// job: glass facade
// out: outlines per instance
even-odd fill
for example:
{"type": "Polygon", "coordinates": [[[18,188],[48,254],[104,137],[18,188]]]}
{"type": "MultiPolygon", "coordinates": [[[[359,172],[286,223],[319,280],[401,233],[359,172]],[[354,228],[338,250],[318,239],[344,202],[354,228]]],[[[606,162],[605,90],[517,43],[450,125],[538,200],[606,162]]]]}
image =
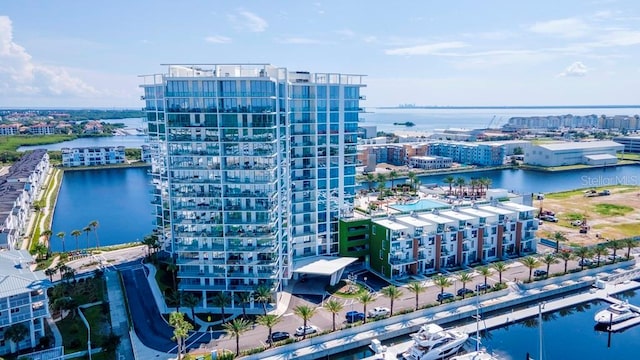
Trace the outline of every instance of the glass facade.
{"type": "Polygon", "coordinates": [[[294,259],[308,256],[338,254],[338,218],[352,213],[355,191],[356,140],[360,95],[362,76],[292,72],[269,65],[169,65],[168,74],[146,76],[143,84],[146,116],[151,145],[157,225],[166,249],[173,254],[177,264],[180,290],[195,293],[203,300],[202,306],[212,308],[216,292],[252,292],[259,286],[268,286],[275,292],[291,277],[294,259]]]}

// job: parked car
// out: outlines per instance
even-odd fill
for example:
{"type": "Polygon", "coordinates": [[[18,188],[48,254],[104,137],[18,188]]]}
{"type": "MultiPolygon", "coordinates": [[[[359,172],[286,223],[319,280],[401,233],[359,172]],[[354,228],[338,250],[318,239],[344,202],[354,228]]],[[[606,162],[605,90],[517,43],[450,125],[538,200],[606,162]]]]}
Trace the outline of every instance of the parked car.
{"type": "Polygon", "coordinates": [[[475,288],[477,292],[478,291],[485,291],[491,289],[491,285],[490,284],[480,283],[481,284],[476,284],[475,288]]]}
{"type": "Polygon", "coordinates": [[[368,311],[367,316],[371,318],[374,317],[386,316],[386,315],[390,314],[390,309],[385,307],[376,307],[368,311]]]}
{"type": "Polygon", "coordinates": [[[273,332],[270,338],[267,338],[266,342],[269,343],[282,341],[286,340],[290,338],[290,334],[288,332],[276,331],[278,332],[273,332]]]}
{"type": "Polygon", "coordinates": [[[459,296],[463,296],[469,294],[473,294],[474,292],[473,290],[466,288],[460,288],[462,289],[458,289],[457,294],[459,296]]]}
{"type": "Polygon", "coordinates": [[[581,226],[582,224],[582,220],[575,220],[571,222],[571,225],[574,226],[581,226]]]}
{"type": "Polygon", "coordinates": [[[533,274],[535,277],[539,277],[546,276],[547,275],[547,271],[543,270],[535,270],[533,273],[533,274]]]}
{"type": "Polygon", "coordinates": [[[442,292],[444,293],[438,293],[437,296],[437,301],[442,302],[440,301],[451,300],[455,298],[455,297],[452,293],[446,292],[442,292]]]}
{"type": "Polygon", "coordinates": [[[307,325],[306,328],[304,326],[300,326],[296,329],[295,334],[296,336],[300,336],[312,334],[317,332],[318,330],[319,329],[315,326],[311,325],[307,325]]]}
{"type": "Polygon", "coordinates": [[[363,312],[353,311],[348,311],[345,316],[347,323],[352,323],[360,321],[362,321],[365,319],[365,315],[363,312]]]}
{"type": "Polygon", "coordinates": [[[582,259],[578,261],[578,265],[581,266],[589,266],[593,264],[592,260],[588,259],[582,259]]]}
{"type": "Polygon", "coordinates": [[[554,216],[548,215],[544,215],[539,218],[545,221],[554,222],[558,222],[558,219],[554,216]]]}

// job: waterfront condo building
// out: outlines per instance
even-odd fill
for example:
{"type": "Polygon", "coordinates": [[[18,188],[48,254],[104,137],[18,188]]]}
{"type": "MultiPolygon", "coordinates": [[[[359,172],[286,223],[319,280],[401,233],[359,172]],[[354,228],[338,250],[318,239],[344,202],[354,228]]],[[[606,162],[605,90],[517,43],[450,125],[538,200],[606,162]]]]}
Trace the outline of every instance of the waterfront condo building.
{"type": "Polygon", "coordinates": [[[295,71],[266,64],[220,64],[216,65],[167,65],[167,73],[143,76],[144,102],[150,140],[150,147],[158,230],[166,250],[172,253],[178,267],[179,289],[200,296],[203,307],[212,307],[217,293],[253,292],[261,284],[276,291],[294,275],[297,260],[307,260],[314,256],[338,254],[338,219],[352,213],[356,186],[356,148],[357,128],[362,98],[363,76],[295,71]]]}

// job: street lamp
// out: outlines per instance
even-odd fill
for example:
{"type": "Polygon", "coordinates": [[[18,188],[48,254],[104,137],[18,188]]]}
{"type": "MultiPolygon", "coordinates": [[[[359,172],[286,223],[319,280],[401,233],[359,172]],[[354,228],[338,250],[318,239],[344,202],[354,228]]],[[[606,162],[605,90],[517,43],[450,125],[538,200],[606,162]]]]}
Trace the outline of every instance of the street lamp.
{"type": "MultiPolygon", "coordinates": [[[[212,324],[208,324],[210,335],[210,341],[212,341],[212,336],[213,330],[211,325],[212,324]]],[[[211,323],[211,314],[210,316],[209,314],[207,319],[209,323],[211,323]]]]}
{"type": "Polygon", "coordinates": [[[367,278],[365,275],[364,280],[365,289],[366,288],[368,288],[367,283],[367,278]]]}
{"type": "Polygon", "coordinates": [[[89,360],[93,359],[92,358],[91,350],[91,346],[90,335],[91,335],[90,331],[90,327],[81,309],[78,309],[78,312],[87,329],[88,335],[87,343],[88,353],[89,360]]]}

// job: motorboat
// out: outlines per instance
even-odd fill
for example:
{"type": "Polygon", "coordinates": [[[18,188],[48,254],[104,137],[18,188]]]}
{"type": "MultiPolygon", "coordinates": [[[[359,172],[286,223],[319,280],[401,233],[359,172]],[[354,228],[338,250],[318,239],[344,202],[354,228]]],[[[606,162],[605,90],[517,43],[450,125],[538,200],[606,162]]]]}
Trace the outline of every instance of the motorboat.
{"type": "Polygon", "coordinates": [[[456,353],[464,344],[469,337],[469,335],[465,333],[453,330],[445,330],[437,324],[427,324],[422,326],[418,332],[411,335],[414,341],[408,351],[403,354],[403,358],[407,360],[433,360],[446,358],[456,353]]]}
{"type": "Polygon", "coordinates": [[[499,360],[499,358],[483,349],[482,349],[474,351],[465,353],[466,354],[457,355],[450,358],[449,360],[499,360]]]}
{"type": "Polygon", "coordinates": [[[627,301],[623,302],[617,303],[612,304],[605,309],[600,311],[595,315],[594,319],[598,324],[602,324],[617,323],[638,316],[635,312],[631,310],[629,303],[627,301]]]}
{"type": "Polygon", "coordinates": [[[381,354],[387,351],[387,346],[381,344],[380,340],[376,339],[372,339],[370,344],[369,347],[375,354],[381,354]]]}

